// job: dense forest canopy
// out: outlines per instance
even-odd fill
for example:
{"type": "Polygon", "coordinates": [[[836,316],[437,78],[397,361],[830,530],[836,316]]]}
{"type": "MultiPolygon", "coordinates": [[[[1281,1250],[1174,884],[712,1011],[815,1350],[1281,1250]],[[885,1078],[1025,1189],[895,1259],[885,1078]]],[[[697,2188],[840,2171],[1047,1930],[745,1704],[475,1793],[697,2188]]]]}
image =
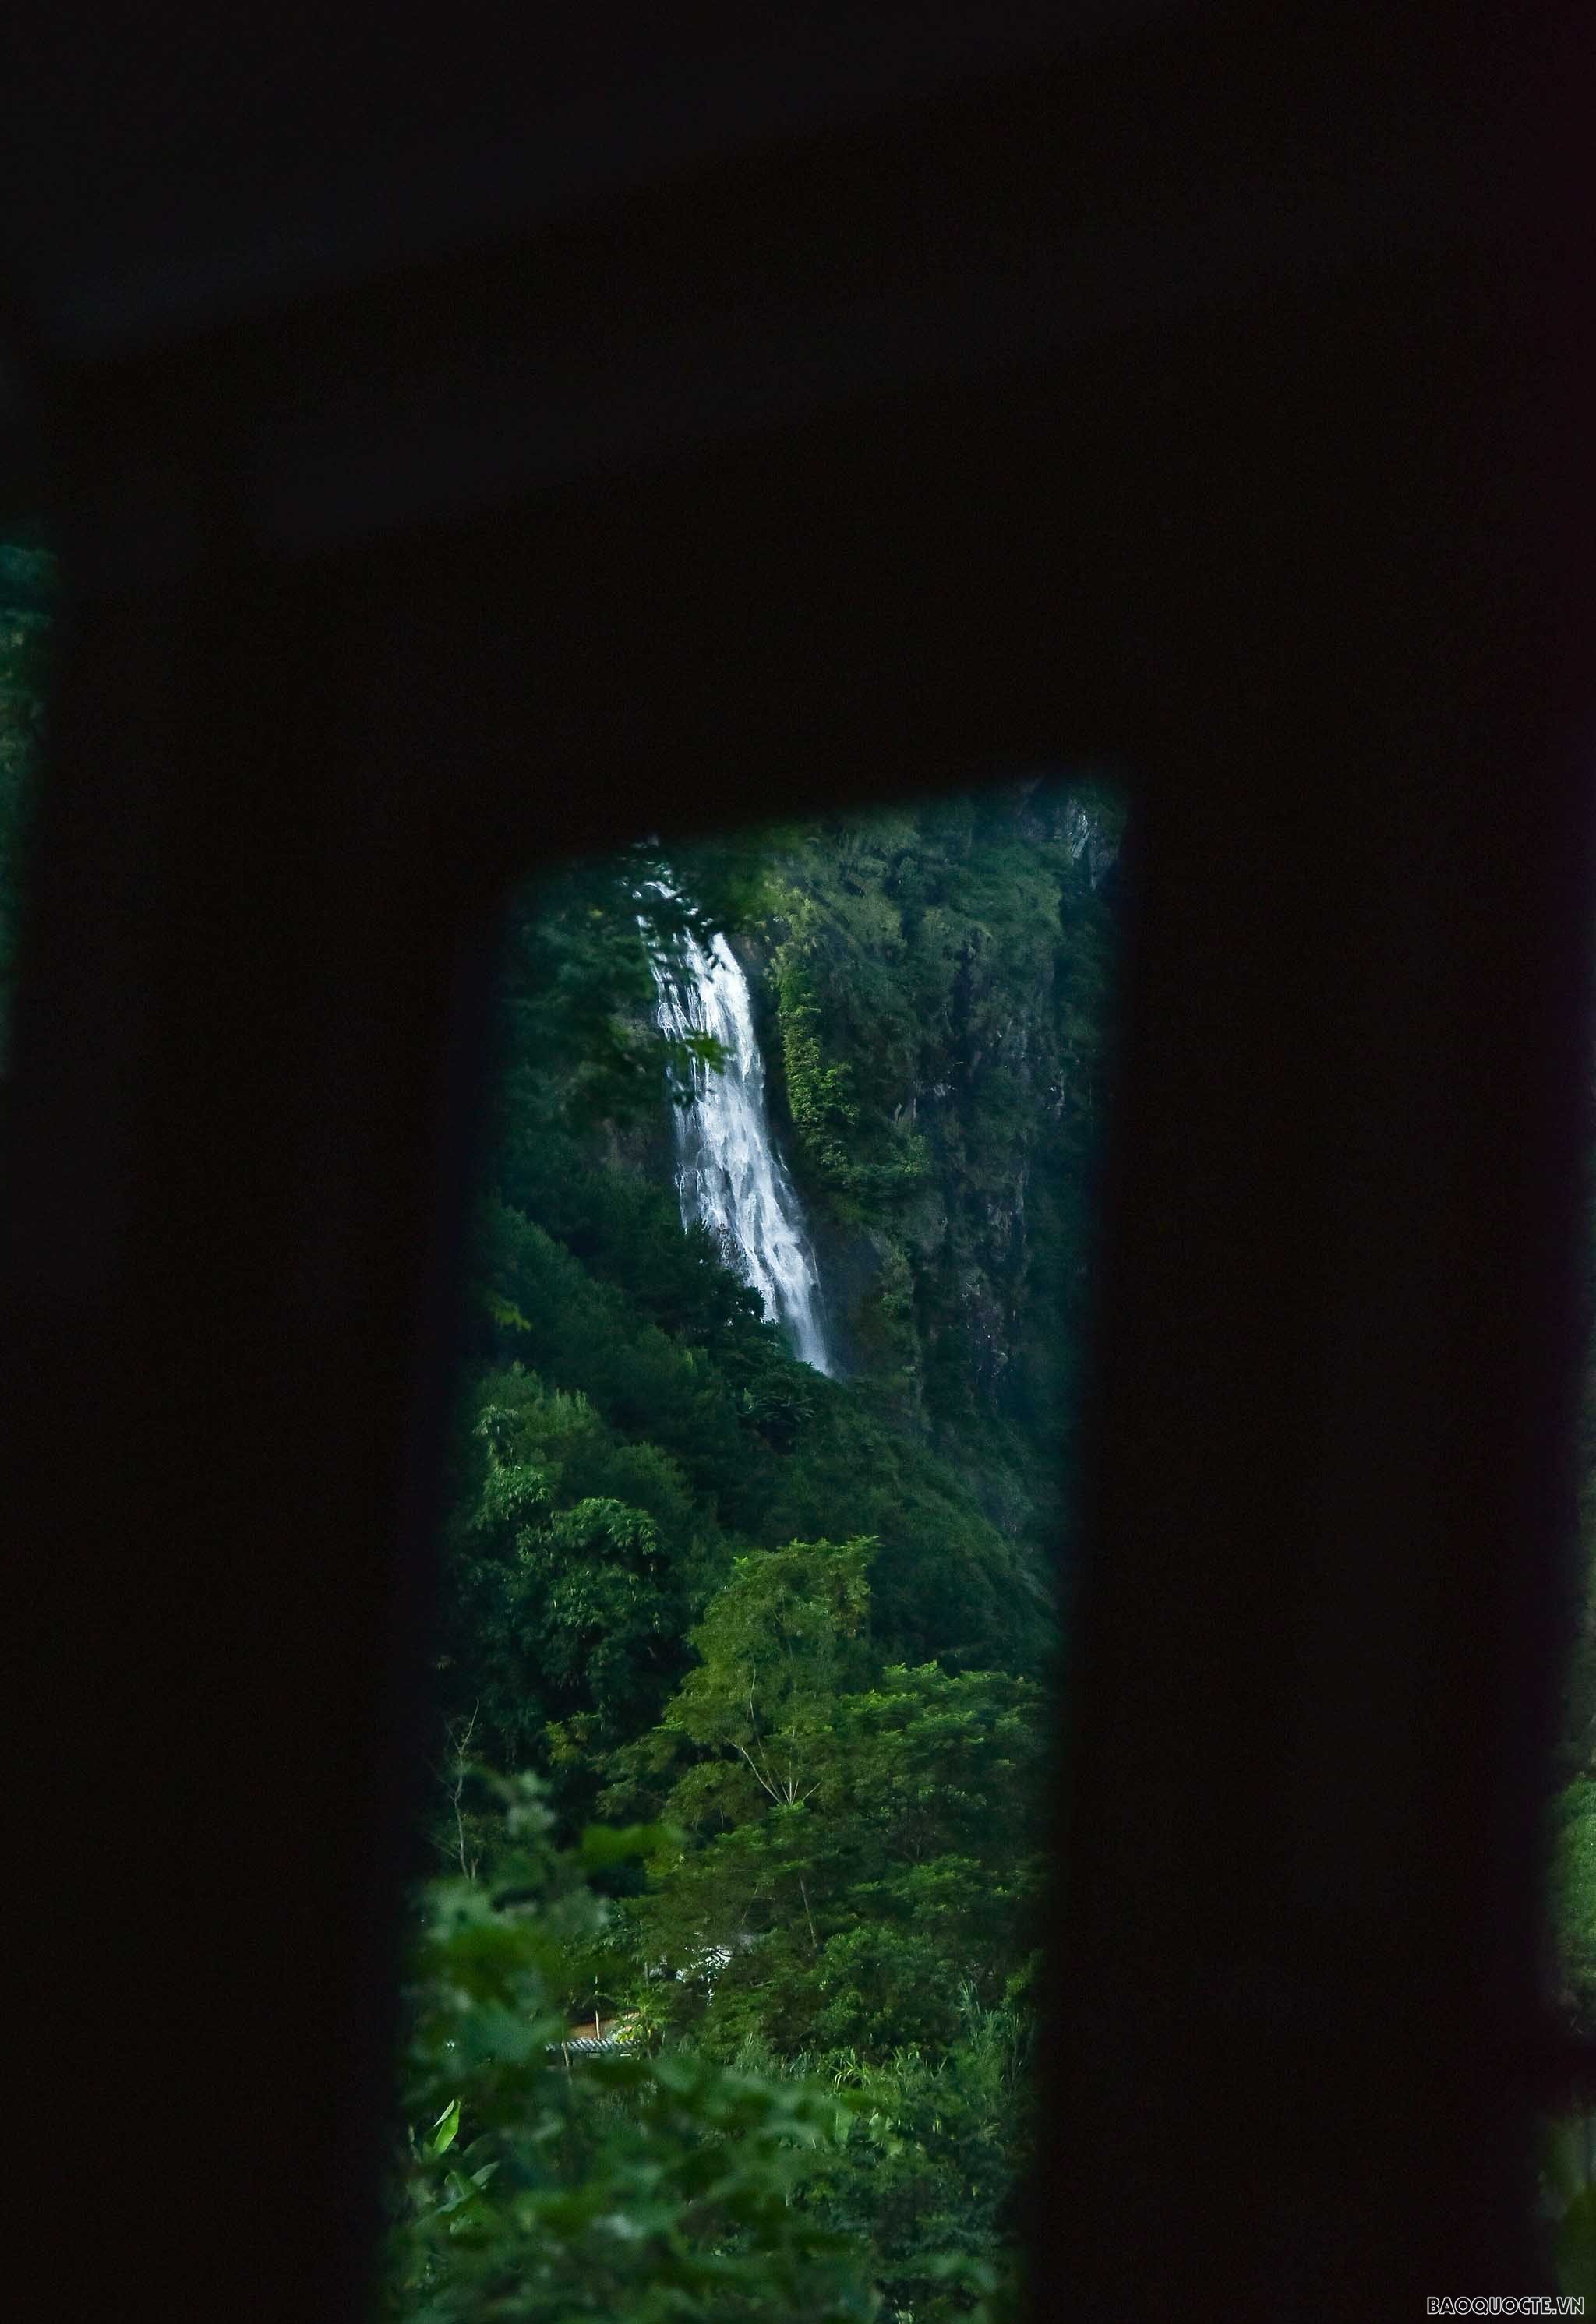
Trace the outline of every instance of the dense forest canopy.
{"type": "MultiPolygon", "coordinates": [[[[1104,779],[1044,773],[955,798],[559,866],[508,909],[443,1554],[430,1812],[418,1869],[383,2307],[397,2320],[892,2318],[904,2324],[1012,2311],[1018,2197],[1031,2150],[1029,2073],[1044,1808],[1068,1621],[1075,1444],[1099,1135],[1112,1086],[1111,1022],[1123,800],[1104,779]],[[693,1213],[683,1129],[737,1081],[737,1135],[754,1139],[825,1327],[826,1369],[803,1361],[725,1233],[693,1213]],[[749,1023],[743,1056],[663,995],[688,959],[733,980],[749,1023]]],[[[1569,2022],[1596,2033],[1596,1363],[1579,1444],[1579,1627],[1551,1821],[1554,2001],[1569,2022]]],[[[0,546],[0,1098],[56,578],[44,549],[0,546]]],[[[1564,2124],[1550,2140],[1545,2185],[1566,2282],[1591,2282],[1596,2228],[1589,2140],[1564,2124]]]]}

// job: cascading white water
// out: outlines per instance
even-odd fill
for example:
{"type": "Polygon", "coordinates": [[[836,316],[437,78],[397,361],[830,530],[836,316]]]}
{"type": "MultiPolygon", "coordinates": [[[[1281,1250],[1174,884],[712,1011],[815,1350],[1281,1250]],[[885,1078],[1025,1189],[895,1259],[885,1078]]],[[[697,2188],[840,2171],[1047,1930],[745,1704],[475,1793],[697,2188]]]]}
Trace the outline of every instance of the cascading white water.
{"type": "Polygon", "coordinates": [[[724,1063],[719,1071],[694,1063],[692,1103],[676,1111],[677,1183],[684,1224],[701,1222],[715,1235],[729,1264],[759,1294],[767,1317],[779,1323],[798,1357],[823,1374],[832,1370],[822,1323],[818,1273],[798,1200],[771,1138],[765,1096],[763,1063],[755,1036],[748,981],[724,936],[716,934],[707,950],[688,932],[676,941],[672,964],[655,966],[658,1022],[671,1036],[710,1035],[721,1045],[724,1063]]]}

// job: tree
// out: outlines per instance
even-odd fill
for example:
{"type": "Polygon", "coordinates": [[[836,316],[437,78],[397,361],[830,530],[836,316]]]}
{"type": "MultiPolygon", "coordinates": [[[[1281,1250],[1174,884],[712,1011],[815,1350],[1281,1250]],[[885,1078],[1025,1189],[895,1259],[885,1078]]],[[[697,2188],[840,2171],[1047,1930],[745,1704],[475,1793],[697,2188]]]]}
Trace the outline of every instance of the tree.
{"type": "MultiPolygon", "coordinates": [[[[562,1722],[598,1752],[613,1749],[661,1703],[685,1665],[689,1585],[702,1545],[695,1536],[693,1504],[676,1465],[654,1445],[618,1442],[584,1397],[549,1390],[535,1374],[512,1370],[487,1377],[477,1391],[471,1434],[479,1463],[473,1490],[452,1526],[449,1546],[451,1619],[445,1655],[446,1707],[457,1718],[473,1715],[480,1755],[502,1766],[547,1768],[550,1730],[562,1722]]],[[[567,1806],[581,1806],[581,1785],[561,1784],[567,1806]]]]}
{"type": "Polygon", "coordinates": [[[501,1786],[496,1842],[485,1877],[435,1880],[420,1896],[409,1987],[402,2128],[395,2159],[385,2310],[396,2324],[472,2324],[489,2315],[511,2324],[562,2324],[577,2314],[607,2324],[682,2324],[682,2319],[766,2319],[769,2324],[850,2324],[877,2312],[865,2246],[795,2200],[817,2153],[845,2132],[850,2103],[813,2080],[743,2072],[680,2052],[655,2059],[632,2048],[574,2061],[561,2043],[570,2006],[587,1988],[593,1955],[604,1943],[605,1906],[592,1890],[590,1873],[644,1847],[657,1835],[592,1831],[578,1855],[553,1846],[551,1816],[532,1779],[501,1786]]]}
{"type": "Polygon", "coordinates": [[[684,1835],[650,1860],[651,1893],[626,1908],[643,1959],[676,1972],[658,1985],[652,2008],[725,2055],[755,2034],[782,2056],[845,2048],[878,2059],[909,2039],[944,2046],[955,2036],[959,1987],[995,1999],[1025,1958],[1025,1920],[1038,1870],[1031,1816],[1041,1743],[1041,1692],[1031,1682],[994,1673],[949,1674],[935,1665],[876,1671],[869,1633],[871,1540],[806,1543],[738,1558],[692,1638],[700,1659],[650,1734],[614,1756],[607,1805],[660,1810],[684,1835]]]}
{"type": "Polygon", "coordinates": [[[1033,2029],[1029,2010],[1014,2001],[983,2006],[967,1987],[957,1997],[958,2029],[951,2047],[940,2052],[905,2043],[879,2061],[837,2052],[817,2068],[854,2106],[846,2136],[818,2153],[801,2200],[825,2225],[864,2240],[889,2312],[927,2324],[970,2314],[973,2294],[984,2292],[983,2313],[1018,2314],[1020,2273],[1015,2198],[1034,2146],[1033,2029]]]}

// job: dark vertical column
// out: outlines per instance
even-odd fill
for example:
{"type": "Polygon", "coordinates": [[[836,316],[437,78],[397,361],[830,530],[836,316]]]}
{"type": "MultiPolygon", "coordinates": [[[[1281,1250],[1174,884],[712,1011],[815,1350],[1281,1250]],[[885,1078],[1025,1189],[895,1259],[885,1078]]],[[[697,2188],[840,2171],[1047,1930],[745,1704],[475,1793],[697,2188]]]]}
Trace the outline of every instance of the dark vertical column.
{"type": "Polygon", "coordinates": [[[1081,1603],[1039,2295],[1081,2318],[1416,2315],[1428,2293],[1513,2292],[1545,2284],[1531,2238],[1538,1784],[1557,1669],[1565,1426],[1574,1369],[1574,1211],[1584,1091],[1590,859],[1571,669],[1555,658],[1551,558],[1512,439],[1536,408],[1522,369],[1454,289],[1443,313],[1370,308],[1339,360],[1321,354],[1314,399],[1279,408],[1257,439],[1268,536],[1247,572],[1223,556],[1236,531],[1212,505],[1193,524],[1215,572],[1198,657],[1185,659],[1143,818],[1088,1529],[1093,1562],[1081,1603]]]}
{"type": "Polygon", "coordinates": [[[410,1802],[401,1727],[414,1712],[415,1598],[455,1262],[438,1229],[438,1178],[458,1182],[460,1100],[447,1078],[461,1034],[461,917],[448,845],[383,742],[385,658],[357,585],[244,567],[161,590],[78,604],[63,677],[43,808],[15,1042],[0,1316],[10,1426],[0,1492],[20,1609],[22,1926],[33,1957],[18,1993],[58,1996],[20,2075],[60,2200],[29,2238],[56,2313],[91,2315],[141,2299],[195,2318],[358,2313],[391,2047],[397,1835],[410,1802]]]}

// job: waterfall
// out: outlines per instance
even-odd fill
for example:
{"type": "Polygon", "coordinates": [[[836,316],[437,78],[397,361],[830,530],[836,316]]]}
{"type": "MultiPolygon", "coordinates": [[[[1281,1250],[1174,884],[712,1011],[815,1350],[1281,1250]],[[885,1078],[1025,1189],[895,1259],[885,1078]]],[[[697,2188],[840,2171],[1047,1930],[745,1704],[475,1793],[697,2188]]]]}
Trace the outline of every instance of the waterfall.
{"type": "Polygon", "coordinates": [[[771,1137],[765,1095],[763,1062],[756,1041],[748,981],[724,936],[716,934],[707,950],[688,932],[675,943],[671,965],[655,964],[658,1022],[670,1035],[710,1034],[721,1046],[724,1061],[719,1071],[694,1063],[691,1105],[676,1109],[677,1184],[684,1225],[700,1222],[715,1236],[729,1265],[759,1294],[767,1319],[776,1322],[800,1359],[824,1374],[832,1370],[822,1323],[818,1273],[798,1200],[771,1137]]]}

